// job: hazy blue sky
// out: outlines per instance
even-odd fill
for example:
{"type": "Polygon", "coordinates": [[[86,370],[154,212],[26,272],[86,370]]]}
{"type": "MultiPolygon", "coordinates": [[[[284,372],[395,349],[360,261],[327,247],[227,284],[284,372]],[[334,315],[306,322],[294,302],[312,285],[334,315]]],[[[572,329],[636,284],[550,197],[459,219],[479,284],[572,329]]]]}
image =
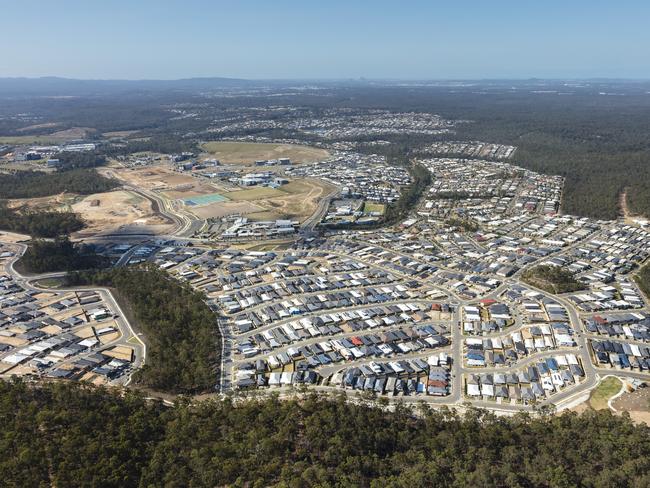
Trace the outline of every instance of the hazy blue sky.
{"type": "Polygon", "coordinates": [[[81,78],[175,78],[201,76],[218,76],[252,78],[452,78],[605,77],[650,78],[650,0],[548,0],[414,1],[352,0],[291,1],[279,0],[250,1],[188,0],[0,0],[0,76],[61,76],[81,78]]]}

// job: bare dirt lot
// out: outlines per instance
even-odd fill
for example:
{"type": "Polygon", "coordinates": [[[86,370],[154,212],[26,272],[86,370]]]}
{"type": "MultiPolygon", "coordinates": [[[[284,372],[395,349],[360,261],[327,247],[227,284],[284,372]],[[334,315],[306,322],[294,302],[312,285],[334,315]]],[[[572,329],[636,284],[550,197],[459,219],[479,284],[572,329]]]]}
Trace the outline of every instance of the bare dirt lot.
{"type": "Polygon", "coordinates": [[[3,243],[14,243],[23,241],[27,238],[29,238],[30,237],[23,234],[18,234],[10,232],[5,231],[1,231],[0,234],[0,238],[3,243]]]}
{"type": "Polygon", "coordinates": [[[630,393],[625,393],[613,401],[612,404],[615,409],[620,412],[624,411],[629,413],[631,418],[637,422],[643,422],[650,425],[650,388],[644,387],[630,393]]]}
{"type": "Polygon", "coordinates": [[[329,152],[323,149],[315,148],[306,146],[287,144],[236,142],[220,141],[222,142],[208,142],[203,144],[203,149],[224,164],[253,164],[258,160],[263,160],[285,158],[289,158],[293,164],[298,164],[317,161],[329,158],[330,156],[329,152]]]}
{"type": "Polygon", "coordinates": [[[67,211],[78,213],[86,223],[86,227],[80,231],[76,235],[80,237],[103,233],[110,233],[125,225],[148,226],[155,232],[164,232],[168,230],[169,224],[166,220],[154,213],[150,201],[130,191],[121,190],[84,196],[72,194],[61,194],[49,197],[30,199],[12,200],[8,203],[12,207],[24,207],[32,209],[67,211]]]}
{"type": "Polygon", "coordinates": [[[163,232],[169,228],[168,222],[154,213],[150,201],[138,195],[128,191],[112,191],[88,196],[72,205],[72,211],[79,213],[86,222],[86,228],[79,233],[84,235],[116,230],[123,226],[128,225],[154,226],[159,232],[163,232]]]}
{"type": "Polygon", "coordinates": [[[622,216],[627,224],[636,224],[640,222],[648,223],[646,222],[649,220],[642,215],[632,212],[629,207],[628,202],[628,188],[624,188],[622,192],[619,195],[619,206],[620,212],[622,216]]]}
{"type": "Polygon", "coordinates": [[[149,166],[147,167],[130,169],[128,168],[114,168],[110,169],[109,173],[122,180],[134,186],[148,190],[159,190],[157,191],[172,190],[178,186],[191,185],[196,184],[197,180],[188,175],[184,175],[173,171],[169,168],[164,166],[149,166]]]}
{"type": "Polygon", "coordinates": [[[106,355],[120,359],[131,361],[133,356],[133,349],[127,346],[121,345],[120,346],[116,346],[104,352],[106,355]]]}
{"type": "Polygon", "coordinates": [[[628,188],[624,188],[622,192],[619,195],[619,204],[620,212],[622,216],[625,220],[625,222],[629,224],[633,222],[635,216],[629,209],[627,196],[628,194],[628,188]]]}
{"type": "Polygon", "coordinates": [[[166,166],[163,165],[159,166],[150,166],[142,168],[131,169],[125,168],[112,168],[106,172],[109,176],[113,176],[131,185],[146,190],[159,192],[164,196],[172,200],[189,198],[189,197],[213,193],[217,191],[214,186],[191,176],[179,173],[166,166]]]}

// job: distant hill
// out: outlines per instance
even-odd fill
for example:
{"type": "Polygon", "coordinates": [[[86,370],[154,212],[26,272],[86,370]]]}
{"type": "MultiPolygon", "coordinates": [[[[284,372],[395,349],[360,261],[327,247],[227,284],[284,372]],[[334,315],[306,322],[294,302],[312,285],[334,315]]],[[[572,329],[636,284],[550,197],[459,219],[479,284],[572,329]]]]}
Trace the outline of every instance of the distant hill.
{"type": "Polygon", "coordinates": [[[123,92],[144,91],[189,91],[258,86],[268,83],[258,81],[230,78],[213,77],[209,78],[193,78],[174,80],[84,80],[54,77],[28,78],[22,77],[18,78],[0,78],[0,96],[87,96],[99,94],[105,95],[123,92]]]}
{"type": "Polygon", "coordinates": [[[81,96],[109,95],[139,92],[193,92],[226,89],[271,87],[290,87],[296,84],[304,84],[323,87],[401,87],[473,90],[480,87],[491,92],[498,91],[512,92],[518,90],[526,94],[530,91],[542,90],[559,91],[570,89],[586,93],[608,92],[615,90],[646,95],[650,87],[650,82],[646,80],[608,80],[604,79],[584,80],[543,80],[539,79],[517,80],[411,80],[385,79],[287,79],[255,80],[220,77],[202,77],[171,80],[118,80],[114,79],[96,80],[49,77],[30,78],[26,77],[0,77],[0,97],[81,96]]]}

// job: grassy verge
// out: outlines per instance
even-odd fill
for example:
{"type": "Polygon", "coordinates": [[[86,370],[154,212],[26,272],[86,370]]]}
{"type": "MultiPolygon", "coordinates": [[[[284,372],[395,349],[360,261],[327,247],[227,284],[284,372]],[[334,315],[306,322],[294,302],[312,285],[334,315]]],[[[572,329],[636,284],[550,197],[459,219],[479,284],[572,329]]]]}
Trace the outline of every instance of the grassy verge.
{"type": "Polygon", "coordinates": [[[46,288],[55,289],[60,287],[64,285],[64,280],[61,278],[47,278],[35,282],[35,285],[42,288],[46,288]]]}
{"type": "Polygon", "coordinates": [[[607,403],[610,398],[619,392],[622,386],[622,382],[618,379],[614,377],[607,377],[599,383],[597,387],[592,392],[589,399],[589,405],[595,410],[599,410],[608,409],[608,405],[607,403]]]}
{"type": "Polygon", "coordinates": [[[379,204],[375,203],[365,202],[364,205],[364,212],[375,212],[379,213],[383,215],[385,211],[385,207],[386,208],[384,204],[379,204]]]}

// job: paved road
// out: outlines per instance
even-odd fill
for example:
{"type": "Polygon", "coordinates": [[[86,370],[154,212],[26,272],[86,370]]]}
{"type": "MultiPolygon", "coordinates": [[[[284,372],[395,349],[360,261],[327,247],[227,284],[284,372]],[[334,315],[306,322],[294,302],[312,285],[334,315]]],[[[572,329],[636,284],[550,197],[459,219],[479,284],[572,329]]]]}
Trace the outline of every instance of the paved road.
{"type": "MultiPolygon", "coordinates": [[[[434,287],[450,297],[455,310],[451,326],[451,355],[453,359],[451,366],[451,376],[452,390],[450,396],[444,397],[415,396],[413,401],[422,401],[435,404],[458,406],[468,404],[511,412],[531,408],[520,405],[500,404],[491,401],[471,400],[464,397],[463,374],[497,371],[507,372],[514,368],[518,369],[544,357],[555,355],[564,349],[552,350],[536,354],[520,361],[512,367],[475,369],[463,367],[462,360],[463,337],[461,327],[460,307],[470,303],[474,303],[483,298],[496,298],[512,284],[520,284],[562,304],[566,308],[575,336],[577,347],[565,351],[575,353],[581,360],[586,376],[582,382],[556,393],[541,403],[543,405],[563,405],[584,394],[597,385],[600,375],[611,374],[623,377],[640,377],[648,380],[648,375],[629,373],[623,371],[598,369],[594,367],[589,352],[586,333],[579,316],[573,305],[564,298],[549,294],[519,281],[520,270],[514,277],[504,280],[500,286],[484,295],[470,300],[462,298],[450,290],[436,286],[434,287]]],[[[223,353],[224,362],[218,388],[223,393],[231,388],[230,381],[234,366],[241,361],[249,361],[249,359],[233,361],[232,354],[233,337],[228,329],[220,324],[224,338],[223,353]]],[[[353,259],[372,268],[381,269],[404,280],[416,280],[422,285],[432,286],[426,280],[360,257],[329,249],[328,253],[344,258],[353,259]]],[[[292,318],[265,326],[245,334],[238,335],[237,338],[246,337],[296,319],[292,318]]],[[[425,357],[436,353],[444,349],[428,350],[422,353],[402,355],[394,359],[407,359],[411,357],[425,357]]],[[[353,362],[330,366],[332,372],[357,363],[353,362]]],[[[388,303],[411,302],[431,303],[430,300],[406,299],[388,303]]],[[[340,388],[318,387],[318,391],[340,391],[340,388]]],[[[307,342],[319,342],[330,337],[321,337],[307,342]]],[[[325,369],[321,372],[325,375],[330,369],[325,369]]],[[[335,309],[324,312],[335,312],[340,309],[335,309]]],[[[377,359],[372,357],[367,363],[377,359]]],[[[396,252],[388,247],[390,252],[396,252]]],[[[566,247],[560,252],[566,252],[566,247]]]]}
{"type": "MultiPolygon", "coordinates": [[[[599,369],[594,366],[588,347],[588,336],[578,313],[571,303],[563,297],[552,295],[544,291],[523,283],[516,276],[505,280],[499,287],[484,295],[471,300],[462,299],[447,290],[443,291],[452,296],[452,304],[455,308],[454,315],[451,325],[451,356],[453,360],[451,367],[451,375],[452,391],[448,397],[433,397],[422,395],[412,397],[412,401],[458,406],[466,404],[509,412],[524,410],[531,410],[533,406],[514,405],[507,403],[469,399],[464,397],[463,376],[471,373],[506,372],[521,368],[541,359],[564,352],[571,352],[580,358],[586,377],[577,384],[566,387],[538,404],[561,407],[584,396],[598,384],[601,375],[610,374],[621,377],[635,377],[647,380],[650,376],[640,373],[629,373],[623,370],[599,369]],[[512,284],[518,284],[539,292],[542,296],[556,301],[563,305],[567,312],[569,321],[575,333],[576,347],[570,348],[560,348],[536,353],[519,361],[515,365],[496,368],[467,368],[463,366],[462,357],[463,337],[461,326],[460,308],[464,305],[477,302],[484,298],[496,298],[512,284]]],[[[329,253],[356,260],[375,268],[383,269],[401,278],[418,281],[424,286],[427,281],[384,266],[375,264],[362,258],[328,250],[329,253]]],[[[363,364],[377,360],[377,358],[369,358],[337,365],[326,366],[319,371],[325,376],[356,364],[363,364]]],[[[394,360],[425,357],[450,348],[444,348],[397,356],[394,360]]],[[[295,319],[291,318],[245,334],[248,336],[295,319]]],[[[316,391],[340,391],[340,388],[320,386],[316,391]]],[[[321,336],[305,343],[317,342],[330,338],[321,336]]],[[[397,397],[402,401],[407,397],[397,397]]],[[[266,357],[269,354],[254,357],[266,357]]],[[[501,333],[490,336],[505,335],[501,333]]],[[[279,352],[274,350],[270,354],[279,352]]],[[[274,388],[269,391],[278,391],[274,388]]]]}
{"type": "MultiPolygon", "coordinates": [[[[474,303],[483,298],[496,298],[511,284],[522,284],[519,280],[525,269],[521,269],[494,290],[480,297],[466,299],[444,287],[431,284],[425,279],[340,251],[328,250],[332,254],[346,258],[351,258],[370,267],[386,271],[404,280],[414,280],[427,287],[436,289],[447,295],[455,309],[451,327],[451,373],[452,391],[448,397],[415,396],[411,397],[398,397],[400,401],[424,402],[435,404],[460,406],[468,404],[509,412],[522,410],[526,407],[478,400],[467,400],[463,394],[463,375],[493,371],[509,371],[512,367],[472,369],[463,367],[463,339],[460,310],[463,305],[474,303]]],[[[648,380],[647,374],[595,367],[589,351],[588,340],[591,336],[586,333],[579,314],[574,307],[565,297],[552,295],[524,283],[527,288],[536,290],[544,296],[557,301],[565,307],[574,330],[577,347],[570,350],[580,357],[586,376],[584,381],[555,394],[542,403],[560,405],[586,393],[598,383],[600,376],[608,374],[620,377],[630,377],[648,380]]],[[[201,244],[204,240],[189,237],[203,224],[202,220],[188,213],[176,203],[163,198],[154,193],[125,183],[125,188],[151,201],[154,209],[173,223],[174,227],[166,236],[154,236],[159,239],[182,239],[201,244]]],[[[129,345],[136,348],[136,368],[144,362],[146,355],[146,346],[133,330],[109,290],[101,288],[92,288],[98,291],[109,305],[120,313],[119,324],[125,338],[135,338],[129,345]]],[[[218,323],[223,339],[221,376],[216,388],[222,393],[229,390],[233,366],[237,362],[232,360],[233,335],[220,319],[218,323]]],[[[340,193],[335,190],[320,200],[316,212],[303,223],[303,231],[311,232],[324,216],[332,199],[340,193]]],[[[31,289],[42,289],[30,284],[35,280],[62,276],[64,273],[51,273],[30,277],[21,276],[13,267],[13,259],[8,268],[11,274],[31,289]]],[[[558,349],[529,356],[512,366],[517,369],[548,355],[557,354],[558,349]]],[[[441,265],[418,260],[411,255],[374,243],[370,245],[384,249],[394,254],[444,269],[441,265]]],[[[582,240],[539,259],[545,260],[565,253],[582,244],[582,240]]],[[[401,355],[394,360],[412,357],[424,357],[450,348],[442,348],[409,355],[401,355]]],[[[237,338],[252,335],[295,319],[293,318],[257,329],[248,334],[241,334],[237,338]]],[[[128,240],[138,238],[146,239],[154,237],[145,233],[139,236],[118,234],[114,236],[103,236],[128,240]]],[[[118,260],[118,265],[124,265],[135,251],[135,247],[118,260]]],[[[432,303],[424,299],[408,299],[385,303],[421,302],[432,303]]],[[[340,391],[340,388],[316,387],[316,391],[340,391]]],[[[331,368],[349,367],[352,363],[345,363],[331,368]]],[[[593,238],[605,229],[587,236],[593,238]]],[[[321,337],[313,340],[317,342],[328,338],[321,337]]],[[[351,310],[346,308],[323,311],[351,310]]],[[[351,308],[362,308],[366,305],[351,308]]],[[[374,304],[366,306],[385,305],[374,304]]]]}
{"type": "Polygon", "coordinates": [[[184,237],[191,227],[194,220],[201,220],[191,215],[179,208],[176,202],[163,198],[154,192],[127,183],[117,177],[113,171],[109,169],[106,172],[107,175],[121,182],[124,189],[131,191],[150,201],[154,212],[158,213],[174,224],[175,227],[167,233],[171,236],[184,237]]]}
{"type": "MultiPolygon", "coordinates": [[[[130,369],[133,371],[144,365],[146,358],[146,344],[141,340],[139,336],[133,329],[120,306],[109,289],[101,287],[83,287],[61,288],[52,289],[39,286],[34,283],[47,278],[62,277],[67,273],[50,273],[31,275],[22,275],[15,268],[15,264],[20,258],[27,248],[25,244],[13,244],[19,247],[20,251],[8,264],[6,268],[16,282],[26,289],[33,290],[56,293],[69,292],[96,291],[100,296],[102,300],[113,312],[117,312],[117,316],[115,320],[122,336],[117,340],[103,346],[105,348],[119,344],[126,345],[133,348],[135,353],[135,358],[130,369]]],[[[130,383],[130,374],[126,383],[130,383]]]]}
{"type": "Polygon", "coordinates": [[[322,220],[325,216],[329,207],[331,201],[341,194],[339,188],[333,190],[319,201],[318,206],[315,212],[308,218],[303,222],[301,226],[302,230],[307,231],[312,231],[322,220]]]}

